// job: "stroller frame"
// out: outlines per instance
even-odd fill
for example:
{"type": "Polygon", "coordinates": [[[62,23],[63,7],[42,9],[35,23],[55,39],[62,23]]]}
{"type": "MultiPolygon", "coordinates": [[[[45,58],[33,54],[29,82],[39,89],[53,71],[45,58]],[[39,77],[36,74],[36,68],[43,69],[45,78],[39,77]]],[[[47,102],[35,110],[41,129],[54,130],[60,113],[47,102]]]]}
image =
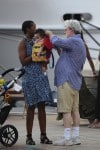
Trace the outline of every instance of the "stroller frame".
{"type": "Polygon", "coordinates": [[[20,72],[19,75],[18,75],[12,80],[6,83],[4,84],[6,85],[2,85],[0,91],[0,141],[4,146],[9,147],[13,146],[17,141],[18,137],[18,132],[16,128],[12,125],[8,124],[3,126],[3,125],[6,120],[8,116],[10,111],[14,105],[14,103],[17,101],[13,101],[15,100],[8,102],[10,101],[6,102],[5,103],[5,98],[7,93],[9,89],[13,87],[14,83],[16,83],[20,77],[24,74],[24,69],[20,68],[12,68],[10,69],[9,69],[3,72],[0,76],[0,78],[3,78],[7,73],[8,75],[8,73],[13,71],[20,72]]]}

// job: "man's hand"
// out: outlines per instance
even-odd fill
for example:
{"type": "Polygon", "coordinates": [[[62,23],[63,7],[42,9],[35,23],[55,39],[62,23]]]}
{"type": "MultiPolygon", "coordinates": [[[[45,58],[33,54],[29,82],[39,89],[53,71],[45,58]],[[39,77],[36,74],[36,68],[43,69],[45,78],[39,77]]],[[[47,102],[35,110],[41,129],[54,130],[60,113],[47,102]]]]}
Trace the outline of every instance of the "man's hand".
{"type": "Polygon", "coordinates": [[[46,32],[46,36],[47,34],[50,38],[53,34],[53,32],[49,30],[46,30],[45,34],[46,32]]]}

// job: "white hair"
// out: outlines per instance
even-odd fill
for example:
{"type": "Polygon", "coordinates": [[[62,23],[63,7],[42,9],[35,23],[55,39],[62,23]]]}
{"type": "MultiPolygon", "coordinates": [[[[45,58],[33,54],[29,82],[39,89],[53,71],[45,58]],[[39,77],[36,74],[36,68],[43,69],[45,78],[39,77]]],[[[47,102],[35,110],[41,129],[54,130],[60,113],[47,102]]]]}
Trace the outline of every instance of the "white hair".
{"type": "Polygon", "coordinates": [[[65,28],[70,28],[74,29],[75,32],[77,32],[81,33],[82,29],[79,21],[74,19],[72,19],[64,21],[65,28]]]}

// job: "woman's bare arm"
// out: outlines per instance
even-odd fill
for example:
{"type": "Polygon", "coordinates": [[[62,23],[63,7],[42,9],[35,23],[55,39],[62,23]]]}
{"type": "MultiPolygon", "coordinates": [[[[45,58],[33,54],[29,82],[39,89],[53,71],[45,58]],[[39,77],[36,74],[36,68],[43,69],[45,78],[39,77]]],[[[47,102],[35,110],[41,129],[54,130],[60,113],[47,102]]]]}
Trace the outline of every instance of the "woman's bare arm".
{"type": "Polygon", "coordinates": [[[26,55],[26,49],[24,41],[23,40],[19,43],[18,50],[19,58],[22,65],[26,65],[32,62],[32,56],[31,55],[29,56],[26,55]]]}

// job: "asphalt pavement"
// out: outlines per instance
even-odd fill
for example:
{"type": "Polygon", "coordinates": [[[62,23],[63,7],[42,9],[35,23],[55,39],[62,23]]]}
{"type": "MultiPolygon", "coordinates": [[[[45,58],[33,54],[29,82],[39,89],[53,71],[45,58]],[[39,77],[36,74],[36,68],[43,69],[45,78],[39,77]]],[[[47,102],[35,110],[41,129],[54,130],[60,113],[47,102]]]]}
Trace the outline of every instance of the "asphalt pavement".
{"type": "MultiPolygon", "coordinates": [[[[25,110],[21,107],[22,108],[17,108],[13,109],[9,115],[9,116],[5,122],[4,125],[9,124],[13,125],[17,128],[18,132],[18,139],[16,143],[16,144],[11,147],[8,147],[8,148],[4,146],[0,143],[0,150],[67,150],[100,150],[100,129],[94,129],[88,128],[88,121],[86,120],[81,119],[80,131],[80,135],[82,144],[81,145],[73,146],[57,146],[42,144],[40,142],[40,133],[38,121],[37,114],[37,110],[36,113],[34,122],[33,133],[33,139],[35,140],[36,144],[35,146],[26,146],[25,141],[26,143],[26,129],[25,125],[26,117],[26,113],[23,114],[23,110],[25,110]]],[[[61,121],[57,121],[56,118],[57,117],[56,108],[48,107],[46,108],[47,116],[47,134],[50,139],[54,141],[57,138],[63,135],[63,129],[64,131],[62,119],[61,121]]]]}

